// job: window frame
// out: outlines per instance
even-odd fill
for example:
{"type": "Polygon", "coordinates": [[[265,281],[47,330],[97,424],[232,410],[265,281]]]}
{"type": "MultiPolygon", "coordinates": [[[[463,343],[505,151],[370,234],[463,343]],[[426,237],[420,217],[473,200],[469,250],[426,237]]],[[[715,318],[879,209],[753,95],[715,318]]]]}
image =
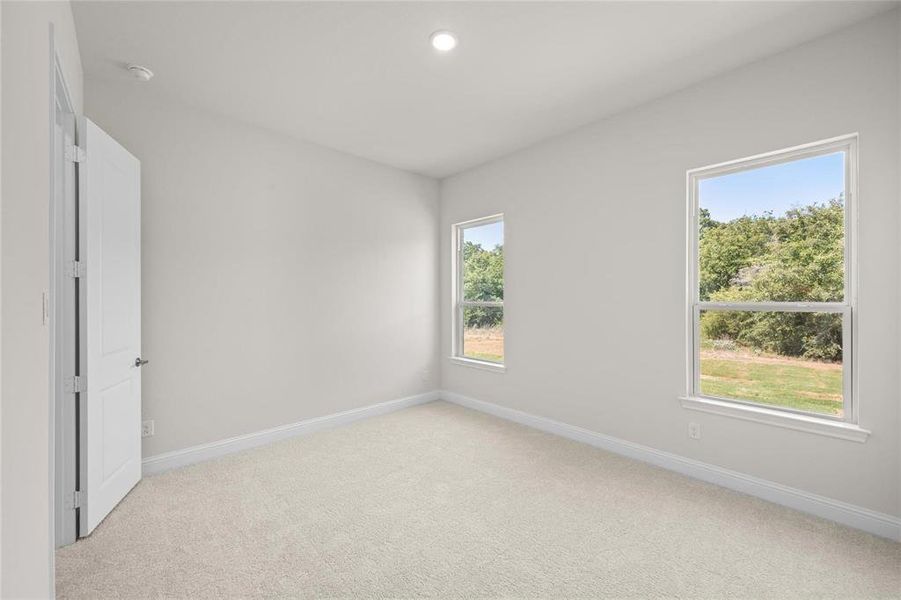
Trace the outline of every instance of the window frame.
{"type": "Polygon", "coordinates": [[[858,134],[855,133],[699,168],[687,171],[688,222],[687,227],[688,244],[686,322],[687,356],[687,396],[682,404],[689,408],[771,422],[783,416],[808,422],[817,421],[843,426],[856,425],[859,421],[859,403],[857,391],[857,271],[856,267],[857,241],[858,134]],[[845,152],[844,249],[844,299],[840,302],[713,302],[700,300],[699,247],[700,235],[699,186],[700,180],[836,153],[845,152]],[[843,375],[843,413],[842,417],[744,400],[705,395],[700,392],[700,315],[702,310],[837,313],[842,315],[843,375]],[[747,416],[743,416],[737,409],[747,409],[747,416]]]}
{"type": "MultiPolygon", "coordinates": [[[[500,213],[452,224],[452,245],[452,335],[451,360],[459,364],[494,371],[503,372],[506,368],[506,336],[505,339],[504,360],[500,362],[464,356],[463,310],[468,307],[495,307],[504,308],[504,301],[473,301],[464,299],[463,272],[463,249],[464,233],[466,229],[500,222],[504,223],[504,213],[500,213]]],[[[505,253],[506,226],[504,226],[502,241],[505,253]]],[[[506,257],[505,255],[504,274],[504,290],[506,286],[506,257]]],[[[506,325],[506,311],[504,310],[504,321],[506,325]]]]}

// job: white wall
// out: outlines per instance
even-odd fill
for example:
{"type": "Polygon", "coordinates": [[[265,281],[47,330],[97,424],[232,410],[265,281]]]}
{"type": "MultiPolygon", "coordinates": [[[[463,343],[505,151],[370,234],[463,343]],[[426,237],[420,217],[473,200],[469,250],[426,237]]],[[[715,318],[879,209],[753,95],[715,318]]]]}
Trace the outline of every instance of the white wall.
{"type": "Polygon", "coordinates": [[[49,289],[49,256],[50,74],[51,65],[49,34],[51,22],[54,26],[56,46],[76,109],[82,106],[82,72],[70,4],[55,2],[38,3],[2,2],[2,170],[2,265],[2,374],[2,468],[2,580],[0,594],[5,598],[48,597],[54,594],[49,588],[52,553],[50,512],[49,363],[49,331],[42,323],[42,293],[49,289]]]}
{"type": "MultiPolygon", "coordinates": [[[[901,9],[897,11],[897,23],[898,31],[897,35],[898,63],[899,103],[899,110],[901,110],[901,9]]],[[[898,460],[898,494],[899,512],[901,512],[901,442],[899,440],[898,448],[899,459],[898,460]]],[[[901,150],[899,150],[898,174],[899,180],[899,206],[901,206],[901,150]]],[[[898,417],[898,436],[901,441],[901,416],[898,417]]],[[[899,148],[901,148],[901,119],[899,119],[899,148]]],[[[901,362],[898,363],[899,372],[901,372],[901,362]]],[[[899,351],[899,361],[901,361],[901,351],[899,351]]],[[[898,250],[901,251],[901,244],[898,244],[898,250]]],[[[901,302],[899,302],[899,310],[901,310],[901,302]]],[[[901,218],[899,218],[899,225],[901,225],[901,218]]],[[[899,397],[901,397],[901,391],[899,391],[899,397]]]]}
{"type": "MultiPolygon", "coordinates": [[[[0,594],[2,594],[3,585],[2,566],[2,541],[3,537],[2,522],[3,507],[2,502],[2,438],[2,343],[0,343],[0,594]]],[[[0,140],[2,140],[2,37],[2,9],[0,9],[0,140]]],[[[2,143],[0,143],[0,249],[2,249],[2,143]]],[[[0,259],[0,333],[2,333],[2,259],[0,259]]]]}
{"type": "Polygon", "coordinates": [[[894,515],[899,515],[899,177],[899,75],[896,19],[883,16],[762,61],[448,179],[442,182],[442,385],[444,389],[551,418],[894,515]],[[864,444],[685,410],[677,399],[685,391],[685,174],[688,169],[857,131],[860,135],[859,337],[861,425],[874,433],[864,444]],[[446,358],[450,351],[450,228],[452,223],[501,212],[505,213],[507,371],[503,375],[452,364],[446,358]],[[703,441],[687,439],[687,422],[702,423],[703,441]]]}
{"type": "Polygon", "coordinates": [[[155,420],[156,436],[144,439],[147,456],[436,389],[438,382],[437,182],[152,97],[153,83],[104,83],[89,79],[86,84],[86,114],[142,160],[143,355],[150,361],[143,374],[143,417],[155,420]]]}
{"type": "MultiPolygon", "coordinates": [[[[898,28],[897,37],[898,63],[899,103],[899,110],[901,110],[901,9],[897,11],[897,24],[898,28]]],[[[899,512],[901,512],[901,442],[899,440],[898,448],[899,459],[898,460],[898,494],[899,512]]],[[[901,206],[901,150],[899,150],[898,174],[899,178],[899,206],[901,206]]],[[[898,417],[898,436],[901,441],[901,416],[898,417]]],[[[899,119],[899,148],[901,148],[901,119],[899,119]]],[[[901,372],[901,362],[898,363],[899,372],[901,372]]],[[[899,361],[901,361],[901,351],[899,351],[899,361]]],[[[901,252],[901,243],[897,247],[901,252]]],[[[899,218],[899,225],[901,225],[901,218],[899,218]]],[[[899,302],[899,309],[901,309],[901,302],[899,302]]]]}

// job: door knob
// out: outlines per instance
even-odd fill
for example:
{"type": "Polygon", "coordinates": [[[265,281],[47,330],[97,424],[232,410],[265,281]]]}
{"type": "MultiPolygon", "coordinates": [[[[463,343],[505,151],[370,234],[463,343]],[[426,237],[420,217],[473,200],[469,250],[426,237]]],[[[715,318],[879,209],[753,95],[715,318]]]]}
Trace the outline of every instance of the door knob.
{"type": "Polygon", "coordinates": [[[140,367],[145,364],[146,364],[150,361],[148,360],[144,360],[139,357],[138,356],[135,360],[134,365],[136,367],[140,367]]]}

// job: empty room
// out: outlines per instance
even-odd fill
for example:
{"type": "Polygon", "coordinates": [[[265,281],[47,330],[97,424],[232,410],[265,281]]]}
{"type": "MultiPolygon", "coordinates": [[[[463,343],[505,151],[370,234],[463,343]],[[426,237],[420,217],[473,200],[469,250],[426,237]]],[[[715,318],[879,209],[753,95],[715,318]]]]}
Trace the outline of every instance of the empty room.
{"type": "Polygon", "coordinates": [[[507,2],[0,0],[0,597],[5,599],[494,598],[901,599],[901,2],[860,0],[507,2]]]}

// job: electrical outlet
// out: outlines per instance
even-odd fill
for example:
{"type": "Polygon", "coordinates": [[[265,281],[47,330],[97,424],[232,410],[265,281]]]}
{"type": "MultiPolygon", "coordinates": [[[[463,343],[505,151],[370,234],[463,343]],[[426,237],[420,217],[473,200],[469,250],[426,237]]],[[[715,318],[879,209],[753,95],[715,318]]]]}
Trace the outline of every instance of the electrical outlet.
{"type": "Polygon", "coordinates": [[[142,422],[142,437],[150,437],[154,435],[155,425],[154,420],[146,420],[142,422]]]}
{"type": "Polygon", "coordinates": [[[693,422],[688,423],[688,435],[690,439],[701,440],[701,427],[699,423],[693,422]]]}

